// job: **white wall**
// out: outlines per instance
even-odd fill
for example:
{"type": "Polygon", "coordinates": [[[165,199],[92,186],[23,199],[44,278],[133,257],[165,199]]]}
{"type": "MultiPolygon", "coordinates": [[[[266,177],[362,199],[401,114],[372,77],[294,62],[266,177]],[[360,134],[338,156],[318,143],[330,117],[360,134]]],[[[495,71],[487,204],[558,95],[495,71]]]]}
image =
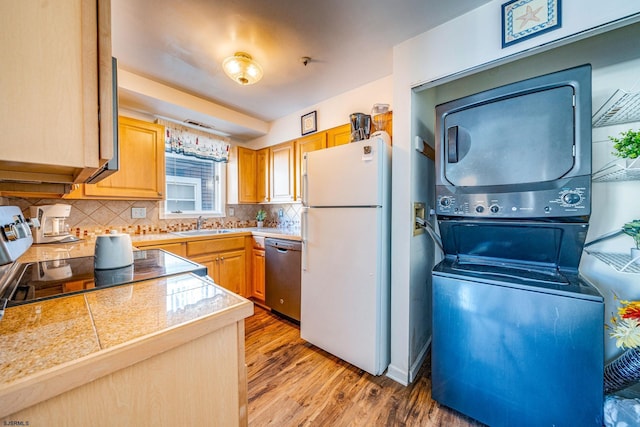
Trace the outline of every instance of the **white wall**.
{"type": "Polygon", "coordinates": [[[640,12],[640,3],[636,0],[615,0],[604,2],[597,0],[566,0],[562,2],[562,28],[511,46],[505,49],[501,49],[501,5],[505,0],[496,0],[477,9],[396,46],[394,52],[393,96],[394,114],[393,130],[394,140],[393,148],[392,219],[392,343],[391,364],[388,375],[400,383],[408,383],[414,378],[425,351],[416,348],[426,349],[430,341],[421,333],[415,334],[426,327],[414,324],[429,316],[429,307],[423,302],[424,284],[423,272],[427,265],[422,252],[414,249],[412,228],[412,204],[419,192],[415,189],[423,184],[424,179],[419,162],[414,161],[417,154],[412,146],[417,131],[412,120],[412,88],[458,74],[469,73],[485,64],[511,60],[568,42],[571,36],[640,12]]]}
{"type": "Polygon", "coordinates": [[[250,141],[246,146],[257,149],[294,139],[301,136],[301,116],[313,111],[317,111],[317,127],[318,131],[329,129],[349,122],[349,114],[356,112],[369,114],[374,104],[379,103],[385,103],[390,104],[390,109],[393,109],[392,100],[393,83],[392,76],[388,76],[342,94],[301,110],[270,123],[270,129],[268,134],[250,141]]]}

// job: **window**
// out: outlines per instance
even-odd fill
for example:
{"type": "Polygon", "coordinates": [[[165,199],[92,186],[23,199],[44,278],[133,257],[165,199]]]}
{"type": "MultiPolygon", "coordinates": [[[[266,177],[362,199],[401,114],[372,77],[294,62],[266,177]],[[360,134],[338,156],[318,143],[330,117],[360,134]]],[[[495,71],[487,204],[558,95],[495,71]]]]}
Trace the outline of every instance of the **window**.
{"type": "Polygon", "coordinates": [[[209,216],[224,216],[225,163],[174,153],[166,152],[166,198],[160,218],[190,218],[202,215],[209,216]]]}
{"type": "Polygon", "coordinates": [[[172,175],[167,177],[166,190],[166,207],[167,211],[176,213],[181,212],[202,211],[202,185],[200,179],[172,175]]]}

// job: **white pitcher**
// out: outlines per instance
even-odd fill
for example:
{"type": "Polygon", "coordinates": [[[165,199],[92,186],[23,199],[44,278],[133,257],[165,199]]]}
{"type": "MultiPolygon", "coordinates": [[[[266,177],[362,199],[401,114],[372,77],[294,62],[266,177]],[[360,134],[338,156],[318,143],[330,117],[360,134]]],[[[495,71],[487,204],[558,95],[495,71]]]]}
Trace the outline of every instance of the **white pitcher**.
{"type": "Polygon", "coordinates": [[[123,233],[118,233],[114,230],[109,234],[97,236],[95,247],[95,260],[94,265],[95,269],[112,269],[125,267],[133,264],[133,250],[130,235],[123,233]]]}

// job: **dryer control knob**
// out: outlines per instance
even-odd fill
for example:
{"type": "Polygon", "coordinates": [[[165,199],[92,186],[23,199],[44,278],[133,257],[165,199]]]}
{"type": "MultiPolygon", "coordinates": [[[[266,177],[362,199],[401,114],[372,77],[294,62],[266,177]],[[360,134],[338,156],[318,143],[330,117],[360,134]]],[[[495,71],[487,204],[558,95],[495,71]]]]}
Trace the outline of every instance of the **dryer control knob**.
{"type": "Polygon", "coordinates": [[[574,192],[566,192],[562,197],[563,202],[569,205],[573,205],[578,204],[581,200],[581,196],[578,194],[574,192]]]}
{"type": "Polygon", "coordinates": [[[483,206],[480,205],[475,208],[475,209],[477,213],[481,213],[485,210],[483,206]]]}
{"type": "Polygon", "coordinates": [[[448,197],[442,197],[440,200],[441,207],[442,206],[447,207],[451,205],[451,199],[448,197]]]}
{"type": "Polygon", "coordinates": [[[493,205],[490,207],[490,211],[493,213],[498,213],[500,209],[499,206],[495,205],[493,205]]]}

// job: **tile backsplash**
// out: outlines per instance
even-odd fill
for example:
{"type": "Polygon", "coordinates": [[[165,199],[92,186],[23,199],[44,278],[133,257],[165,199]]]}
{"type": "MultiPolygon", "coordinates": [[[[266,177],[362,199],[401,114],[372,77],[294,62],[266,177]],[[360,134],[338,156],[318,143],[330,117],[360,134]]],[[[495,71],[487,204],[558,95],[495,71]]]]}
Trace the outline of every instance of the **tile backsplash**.
{"type": "MultiPolygon", "coordinates": [[[[106,230],[115,229],[120,231],[135,232],[156,232],[182,230],[195,228],[196,219],[178,219],[162,220],[159,216],[161,202],[151,201],[101,200],[76,200],[17,198],[13,197],[2,197],[0,201],[0,205],[14,205],[19,207],[26,217],[30,217],[29,206],[62,203],[71,205],[71,212],[67,224],[72,233],[81,234],[100,234],[106,230]],[[146,208],[146,217],[141,219],[132,219],[132,208],[146,208]]],[[[227,217],[209,217],[205,223],[205,228],[235,228],[256,226],[255,216],[258,210],[262,208],[268,213],[264,226],[292,228],[300,226],[300,218],[302,208],[300,204],[275,204],[249,205],[226,205],[227,217]],[[281,218],[278,212],[282,212],[281,218]]]]}

